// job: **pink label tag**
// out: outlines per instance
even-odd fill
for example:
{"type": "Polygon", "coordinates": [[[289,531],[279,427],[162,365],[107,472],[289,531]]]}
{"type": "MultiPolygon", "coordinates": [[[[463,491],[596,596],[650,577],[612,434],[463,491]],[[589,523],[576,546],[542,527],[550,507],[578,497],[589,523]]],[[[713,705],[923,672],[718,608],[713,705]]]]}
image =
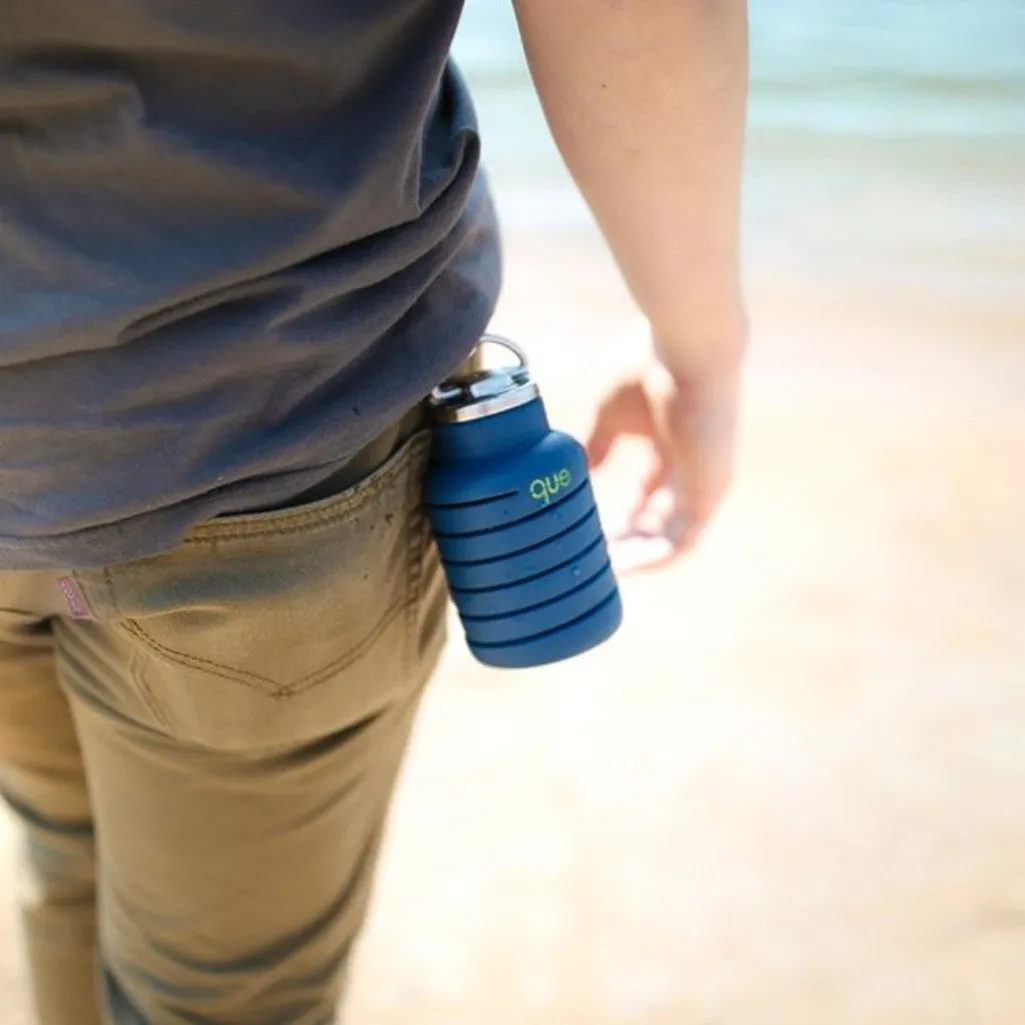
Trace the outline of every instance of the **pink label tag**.
{"type": "Polygon", "coordinates": [[[81,589],[75,580],[70,577],[60,577],[57,582],[66,602],[70,615],[76,619],[92,619],[92,614],[89,605],[81,589]]]}

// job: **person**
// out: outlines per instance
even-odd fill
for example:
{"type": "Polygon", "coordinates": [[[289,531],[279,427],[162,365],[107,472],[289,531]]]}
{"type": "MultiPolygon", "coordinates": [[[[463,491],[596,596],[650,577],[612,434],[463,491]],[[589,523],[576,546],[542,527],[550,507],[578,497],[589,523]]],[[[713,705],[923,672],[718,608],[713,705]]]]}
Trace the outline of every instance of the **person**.
{"type": "MultiPolygon", "coordinates": [[[[429,447],[422,400],[471,350],[492,316],[501,278],[498,238],[470,96],[449,54],[462,0],[303,0],[222,4],[187,0],[0,0],[0,788],[26,834],[23,921],[37,1013],[44,1025],[320,1025],[332,1021],[367,905],[390,799],[420,695],[441,646],[447,596],[418,495],[429,447]]],[[[746,85],[746,9],[741,0],[518,0],[516,10],[529,64],[554,137],[653,333],[653,352],[604,392],[589,447],[596,465],[625,433],[643,438],[652,466],[637,482],[639,515],[682,553],[706,523],[727,484],[746,331],[738,268],[738,215],[746,85]]]]}

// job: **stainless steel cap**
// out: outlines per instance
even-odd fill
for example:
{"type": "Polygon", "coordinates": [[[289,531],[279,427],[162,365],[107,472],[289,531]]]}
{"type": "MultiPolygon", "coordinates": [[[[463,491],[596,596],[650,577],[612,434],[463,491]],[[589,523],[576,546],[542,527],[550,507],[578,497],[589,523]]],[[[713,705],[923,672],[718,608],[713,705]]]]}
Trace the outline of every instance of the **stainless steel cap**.
{"type": "Polygon", "coordinates": [[[531,375],[526,354],[517,344],[503,337],[489,334],[482,337],[475,352],[467,362],[465,371],[458,371],[431,392],[430,403],[434,417],[442,423],[465,422],[504,412],[525,404],[538,397],[539,390],[531,375]],[[503,348],[517,359],[515,365],[490,368],[479,367],[481,348],[487,345],[495,345],[503,348]]]}

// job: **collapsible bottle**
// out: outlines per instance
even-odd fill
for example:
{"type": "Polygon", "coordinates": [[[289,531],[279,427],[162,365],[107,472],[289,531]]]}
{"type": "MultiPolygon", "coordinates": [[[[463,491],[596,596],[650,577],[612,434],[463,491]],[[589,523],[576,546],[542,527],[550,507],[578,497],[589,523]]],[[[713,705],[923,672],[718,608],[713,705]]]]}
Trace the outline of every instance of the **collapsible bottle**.
{"type": "Polygon", "coordinates": [[[434,425],[433,457],[425,484],[425,500],[447,578],[472,653],[484,664],[508,668],[524,668],[566,659],[598,645],[613,634],[622,620],[621,602],[589,478],[586,454],[576,439],[550,428],[545,408],[523,351],[509,340],[488,335],[480,343],[503,346],[517,358],[514,367],[468,370],[445,381],[431,396],[434,425]]]}

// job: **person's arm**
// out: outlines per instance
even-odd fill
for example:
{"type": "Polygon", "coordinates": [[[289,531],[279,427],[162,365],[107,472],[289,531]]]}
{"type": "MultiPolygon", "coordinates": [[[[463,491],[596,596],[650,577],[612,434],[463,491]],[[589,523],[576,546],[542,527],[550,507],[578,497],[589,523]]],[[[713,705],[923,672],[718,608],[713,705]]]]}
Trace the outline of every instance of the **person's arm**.
{"type": "Polygon", "coordinates": [[[514,0],[533,78],[559,150],[604,234],[634,298],[650,322],[661,367],[615,386],[602,405],[591,447],[596,462],[601,462],[615,438],[627,432],[652,438],[656,466],[641,488],[643,501],[675,474],[679,484],[674,515],[686,521],[675,543],[679,551],[705,523],[726,485],[735,420],[736,386],[746,335],[739,266],[739,200],[747,89],[747,12],[744,0],[514,0]]]}

